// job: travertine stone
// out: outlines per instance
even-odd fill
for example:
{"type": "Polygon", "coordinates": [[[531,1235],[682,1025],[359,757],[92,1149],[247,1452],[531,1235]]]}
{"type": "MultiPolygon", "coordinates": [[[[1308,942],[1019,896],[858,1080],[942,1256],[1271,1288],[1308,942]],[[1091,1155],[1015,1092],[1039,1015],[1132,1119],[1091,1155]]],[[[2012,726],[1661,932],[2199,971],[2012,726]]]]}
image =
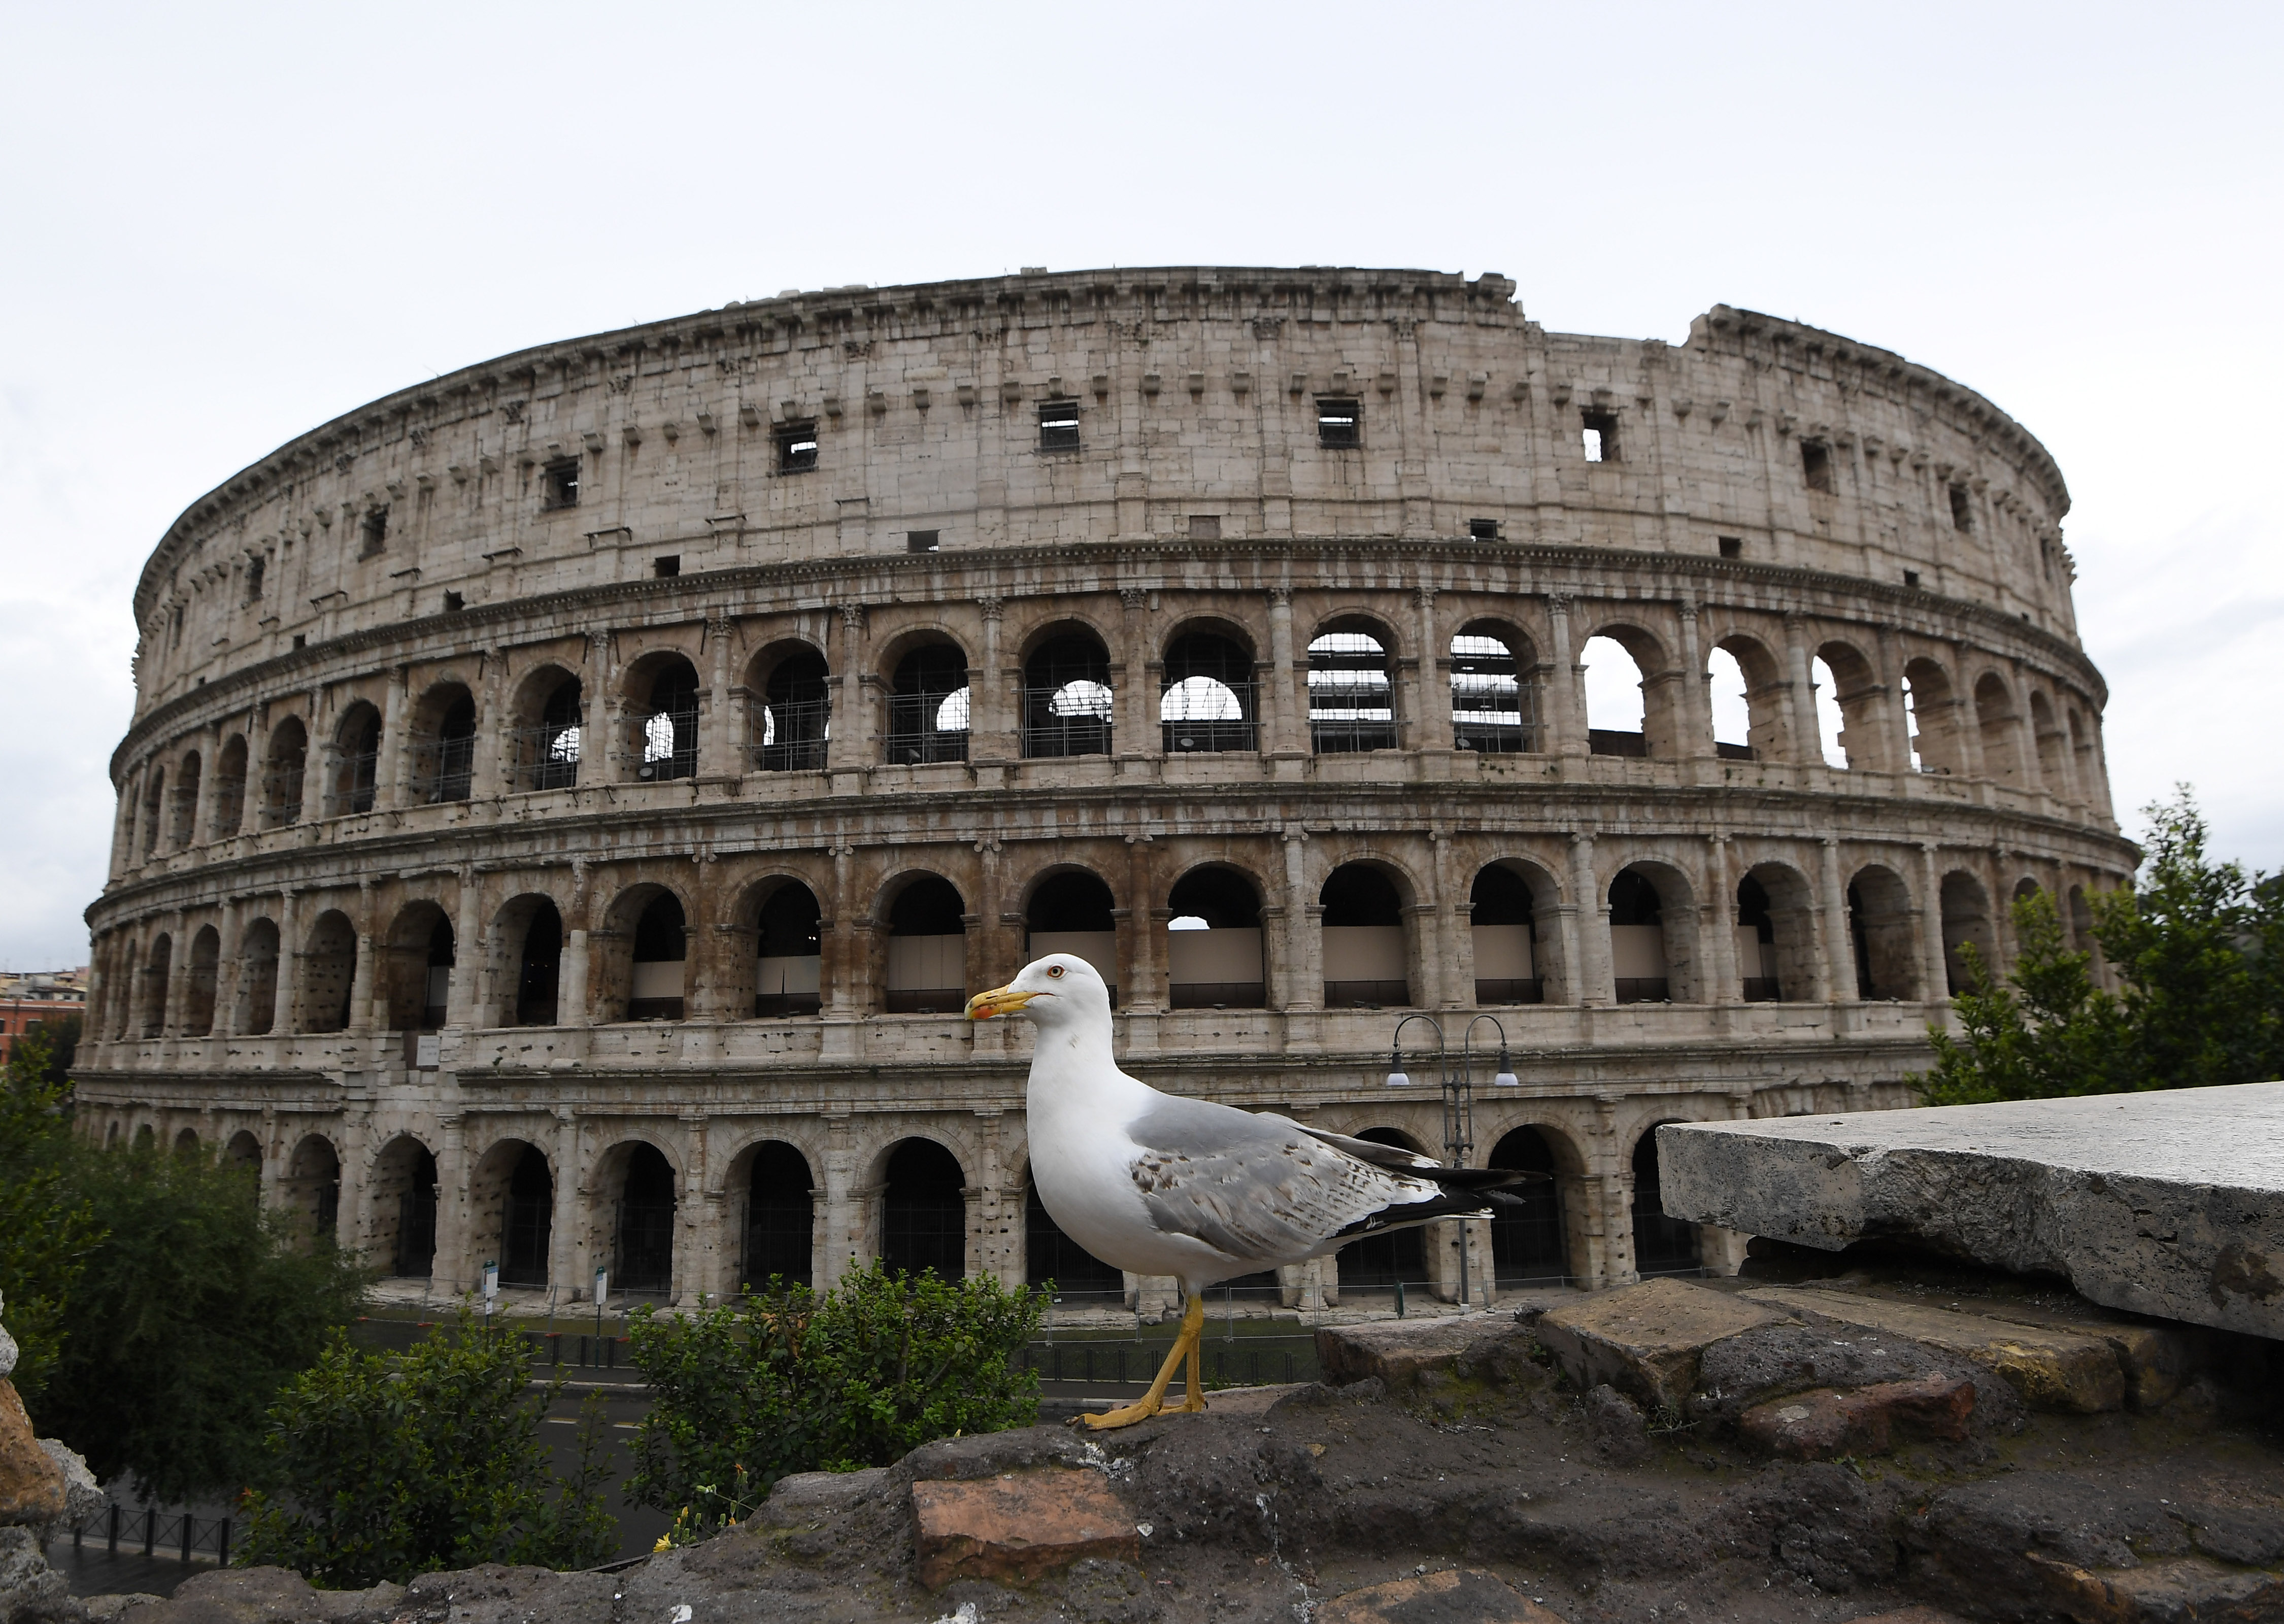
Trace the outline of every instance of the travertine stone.
{"type": "Polygon", "coordinates": [[[20,1397],[11,1382],[0,1378],[0,1525],[47,1525],[63,1516],[67,1503],[65,1471],[37,1441],[20,1397]]]}
{"type": "Polygon", "coordinates": [[[1537,1334],[1579,1386],[1588,1389],[1606,1382],[1654,1408],[1678,1412],[1696,1385],[1700,1358],[1709,1345],[1772,1322],[1779,1316],[1770,1308],[1718,1292],[1672,1279],[1660,1278],[1544,1314],[1537,1323],[1537,1334]]]}
{"type": "Polygon", "coordinates": [[[1739,1419],[1739,1433],[1745,1441],[1773,1454],[1796,1459],[1830,1459],[1842,1455],[1886,1454],[1898,1437],[1964,1440],[1977,1395],[1973,1382],[1959,1377],[1928,1376],[1908,1381],[1874,1384],[1849,1389],[1816,1388],[1748,1409],[1739,1419]]]}
{"type": "Polygon", "coordinates": [[[1386,1322],[1320,1327],[1314,1337],[1319,1366],[1326,1384],[1341,1385],[1373,1378],[1392,1383],[1408,1379],[1427,1370],[1448,1368],[1474,1345],[1522,1335],[1511,1322],[1490,1316],[1471,1316],[1449,1318],[1386,1322]]]}
{"type": "Polygon", "coordinates": [[[65,1503],[55,1524],[66,1528],[75,1526],[86,1526],[108,1507],[109,1502],[82,1456],[55,1437],[38,1439],[38,1445],[64,1476],[65,1503]]]}
{"type": "Polygon", "coordinates": [[[1029,1580],[1087,1558],[1138,1561],[1141,1539],[1131,1516],[1099,1472],[1049,1469],[970,1481],[915,1483],[911,1488],[919,1578],[929,1589],[939,1589],[957,1579],[1029,1580]]]}
{"type": "Polygon", "coordinates": [[[1662,1201],[1669,1214],[1832,1250],[1866,1238],[1906,1238],[1936,1251],[2009,1271],[2061,1275],[2081,1296],[2108,1307],[2274,1338],[2284,1337],[2284,1081],[2231,1087],[1766,1120],[1665,1126],[1659,1130],[1662,1201]]]}

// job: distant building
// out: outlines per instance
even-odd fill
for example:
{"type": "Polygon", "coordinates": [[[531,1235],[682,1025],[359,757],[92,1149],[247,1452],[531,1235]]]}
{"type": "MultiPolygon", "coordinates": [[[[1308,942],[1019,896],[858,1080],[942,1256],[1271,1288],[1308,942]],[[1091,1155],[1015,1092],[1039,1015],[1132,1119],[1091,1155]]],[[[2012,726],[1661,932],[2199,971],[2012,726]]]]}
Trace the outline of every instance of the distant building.
{"type": "Polygon", "coordinates": [[[84,965],[77,969],[0,975],[0,1066],[12,1058],[15,1041],[36,1024],[58,1025],[66,1018],[84,1015],[89,968],[84,965]]]}

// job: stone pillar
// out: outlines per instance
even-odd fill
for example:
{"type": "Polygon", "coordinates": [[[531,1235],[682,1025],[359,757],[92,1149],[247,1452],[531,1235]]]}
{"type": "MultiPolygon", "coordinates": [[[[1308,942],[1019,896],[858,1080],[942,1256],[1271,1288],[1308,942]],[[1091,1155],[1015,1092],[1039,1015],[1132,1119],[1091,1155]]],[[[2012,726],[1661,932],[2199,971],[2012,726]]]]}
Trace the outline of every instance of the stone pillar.
{"type": "Polygon", "coordinates": [[[370,881],[360,881],[359,889],[348,1030],[361,1033],[388,1026],[387,1012],[374,1011],[375,933],[373,928],[374,902],[370,881]]]}
{"type": "Polygon", "coordinates": [[[858,965],[855,963],[854,900],[851,894],[851,864],[854,849],[843,841],[836,841],[831,850],[833,874],[831,894],[825,906],[831,916],[829,925],[820,930],[820,974],[823,1008],[827,1014],[844,1019],[851,1015],[858,965]]]}
{"type": "Polygon", "coordinates": [[[225,1037],[234,1035],[239,1028],[237,1007],[243,955],[238,947],[242,901],[234,895],[223,902],[217,924],[219,949],[210,1032],[214,1036],[225,1037]]]}
{"type": "Polygon", "coordinates": [[[1571,835],[1572,885],[1577,902],[1579,950],[1576,977],[1576,1002],[1584,1005],[1605,1005],[1615,1002],[1607,898],[1599,882],[1594,862],[1594,834],[1582,830],[1571,835]]]}
{"type": "Polygon", "coordinates": [[[1408,716],[1399,708],[1398,722],[1409,723],[1399,734],[1413,751],[1448,750],[1454,746],[1448,682],[1438,683],[1443,653],[1436,634],[1435,590],[1423,584],[1413,592],[1417,648],[1408,716]]]}
{"type": "Polygon", "coordinates": [[[569,1111],[558,1107],[551,1144],[545,1146],[552,1177],[551,1228],[548,1262],[549,1282],[565,1299],[575,1300],[583,1291],[592,1302],[592,1264],[584,1257],[584,1233],[579,1222],[581,1197],[586,1182],[580,1162],[578,1122],[569,1111]]]}
{"type": "Polygon", "coordinates": [[[280,893],[279,945],[275,1012],[271,1030],[273,1035],[294,1034],[302,1031],[302,965],[304,955],[299,939],[296,915],[296,893],[289,887],[280,893]]]}
{"type": "Polygon", "coordinates": [[[1270,668],[1262,687],[1268,727],[1268,749],[1272,757],[1299,759],[1310,753],[1304,666],[1297,666],[1291,589],[1279,586],[1269,592],[1271,637],[1270,668]]]}
{"type": "Polygon", "coordinates": [[[812,1277],[818,1289],[827,1289],[868,1250],[868,1238],[864,1232],[863,1199],[856,1187],[856,1152],[849,1117],[845,1112],[825,1117],[827,1142],[824,1159],[821,1218],[815,1231],[812,1277]]]}
{"type": "Polygon", "coordinates": [[[481,923],[480,885],[473,864],[463,864],[459,872],[454,928],[454,962],[448,985],[447,1025],[469,1028],[480,1025],[481,972],[488,958],[489,941],[481,923]]]}
{"type": "Polygon", "coordinates": [[[725,614],[708,618],[705,633],[710,656],[705,713],[700,722],[698,771],[700,777],[735,777],[743,774],[747,763],[744,746],[745,718],[732,708],[731,659],[736,622],[725,614]]]}
{"type": "Polygon", "coordinates": [[[717,1263],[724,1205],[721,1191],[709,1190],[708,1118],[703,1110],[686,1107],[681,1115],[684,1163],[678,1185],[670,1280],[673,1304],[691,1308],[702,1308],[706,1293],[719,1291],[720,1269],[717,1263]]]}
{"type": "Polygon", "coordinates": [[[1120,658],[1124,668],[1115,675],[1115,752],[1122,758],[1138,758],[1162,753],[1162,738],[1156,720],[1157,686],[1151,669],[1154,640],[1147,609],[1148,593],[1143,589],[1129,587],[1119,590],[1122,612],[1120,658]]]}
{"type": "Polygon", "coordinates": [[[1732,873],[1730,838],[1724,833],[1706,836],[1708,850],[1706,865],[1708,903],[1702,913],[1710,939],[1706,944],[1709,972],[1707,980],[1708,1002],[1724,1004],[1740,1003],[1742,996],[1736,951],[1736,930],[1738,910],[1738,878],[1732,873]]]}
{"type": "Polygon", "coordinates": [[[981,653],[969,670],[970,713],[970,761],[1000,762],[1014,760],[1020,753],[1020,742],[1015,736],[1015,717],[1009,711],[1009,675],[1002,668],[1003,654],[1001,635],[1005,599],[996,596],[984,596],[976,600],[982,621],[981,653]]]}
{"type": "Polygon", "coordinates": [[[193,847],[206,845],[211,839],[217,788],[223,734],[219,722],[200,730],[198,736],[201,762],[199,783],[194,800],[186,845],[193,847]]]}
{"type": "MultiPolygon", "coordinates": [[[[838,689],[827,751],[828,769],[835,773],[859,771],[877,759],[872,717],[866,700],[864,678],[869,662],[864,612],[861,605],[849,605],[841,608],[838,689]]],[[[845,791],[836,780],[835,792],[854,792],[853,784],[845,791]]]]}
{"type": "Polygon", "coordinates": [[[299,822],[310,822],[327,816],[326,795],[333,778],[332,769],[338,761],[338,747],[328,730],[321,735],[320,707],[323,691],[312,689],[307,698],[303,780],[299,822]]]}
{"type": "Polygon", "coordinates": [[[1553,677],[1549,686],[1548,724],[1553,735],[1552,753],[1566,757],[1582,757],[1590,752],[1581,689],[1583,668],[1577,664],[1571,636],[1569,613],[1572,599],[1566,592],[1549,596],[1550,656],[1553,677]]]}
{"type": "Polygon", "coordinates": [[[1684,678],[1680,691],[1680,738],[1678,754],[1684,759],[1702,759],[1715,756],[1714,734],[1708,689],[1709,676],[1699,635],[1699,606],[1686,599],[1678,605],[1680,653],[1684,678]]]}
{"type": "Polygon", "coordinates": [[[1997,962],[1988,966],[1994,980],[2002,980],[2013,971],[2018,956],[2018,945],[2012,916],[2014,897],[2006,848],[1994,846],[1988,854],[1986,867],[1990,878],[1991,939],[1997,962]]]}
{"type": "Polygon", "coordinates": [[[169,925],[170,953],[161,1020],[161,1035],[168,1039],[179,1036],[184,1029],[187,988],[190,978],[190,948],[184,911],[178,909],[172,913],[169,925]]]}
{"type": "Polygon", "coordinates": [[[1926,984],[1924,998],[1931,1003],[1949,997],[1947,959],[1943,935],[1940,869],[1937,847],[1931,842],[1920,845],[1920,883],[1921,941],[1926,984]]]}
{"type": "Polygon", "coordinates": [[[1429,912],[1425,916],[1429,924],[1434,967],[1429,986],[1421,989],[1421,997],[1434,996],[1438,1008],[1457,1009],[1473,1006],[1472,942],[1468,935],[1468,914],[1472,904],[1454,884],[1450,871],[1450,839],[1448,832],[1437,827],[1428,830],[1431,852],[1429,912]]]}
{"type": "Polygon", "coordinates": [[[1881,729],[1886,735],[1887,754],[1895,772],[1906,773],[1912,770],[1911,713],[1905,696],[1905,679],[1897,645],[1898,626],[1883,622],[1877,629],[1878,681],[1884,685],[1881,707],[1881,729]]]}
{"type": "Polygon", "coordinates": [[[1801,615],[1788,612],[1784,617],[1786,655],[1791,686],[1787,698],[1796,761],[1803,764],[1819,765],[1824,761],[1811,660],[1801,615]]]}
{"type": "Polygon", "coordinates": [[[477,736],[473,756],[471,787],[473,800],[495,800],[512,788],[514,753],[518,744],[513,718],[507,714],[504,691],[506,661],[501,650],[483,651],[478,703],[477,736]]]}
{"type": "Polygon", "coordinates": [[[559,962],[556,1025],[583,1028],[591,1024],[589,961],[591,935],[589,877],[584,863],[575,863],[572,904],[564,919],[565,940],[559,962]]]}
{"type": "Polygon", "coordinates": [[[1859,982],[1854,955],[1844,885],[1835,837],[1826,836],[1820,840],[1819,870],[1820,902],[1825,917],[1826,961],[1828,965],[1834,1001],[1850,1002],[1858,999],[1859,982]]]}
{"type": "Polygon", "coordinates": [[[408,762],[411,751],[408,722],[410,711],[408,665],[392,668],[385,696],[373,803],[376,809],[394,808],[403,803],[410,792],[408,762]]]}
{"type": "Polygon", "coordinates": [[[1323,1004],[1323,979],[1320,935],[1317,923],[1321,911],[1307,885],[1306,831],[1290,825],[1284,830],[1286,894],[1285,908],[1286,943],[1282,958],[1286,983],[1284,1008],[1289,1011],[1319,1010],[1323,1004]]]}
{"type": "Polygon", "coordinates": [[[1168,996],[1158,957],[1160,934],[1171,913],[1160,906],[1154,892],[1152,838],[1146,834],[1128,834],[1129,867],[1124,924],[1127,940],[1120,943],[1121,1006],[1130,1011],[1154,1011],[1164,1009],[1168,996]]]}

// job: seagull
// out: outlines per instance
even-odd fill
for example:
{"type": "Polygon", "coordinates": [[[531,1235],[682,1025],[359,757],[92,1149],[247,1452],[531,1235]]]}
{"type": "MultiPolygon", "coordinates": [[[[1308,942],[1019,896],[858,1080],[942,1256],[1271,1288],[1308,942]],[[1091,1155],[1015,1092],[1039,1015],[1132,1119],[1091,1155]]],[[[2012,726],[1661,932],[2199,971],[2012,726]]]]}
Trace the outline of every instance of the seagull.
{"type": "Polygon", "coordinates": [[[1031,963],[1005,986],[975,995],[965,1007],[970,1021],[1024,1013],[1038,1029],[1026,1100],[1034,1178],[1043,1204],[1062,1231],[1101,1261],[1138,1275],[1178,1278],[1187,1307],[1173,1348],[1143,1400],[1083,1420],[1095,1430],[1130,1425],[1162,1412],[1173,1373],[1187,1360],[1186,1399],[1176,1412],[1203,1411],[1200,1360],[1206,1288],[1220,1281],[1331,1253],[1355,1238],[1448,1218],[1488,1218],[1490,1191],[1532,1176],[1512,1169],[1445,1168],[1428,1156],[1305,1126],[1287,1118],[1161,1092],[1122,1071],[1113,1057],[1110,993],[1099,972],[1082,957],[1055,953],[1031,963]]]}

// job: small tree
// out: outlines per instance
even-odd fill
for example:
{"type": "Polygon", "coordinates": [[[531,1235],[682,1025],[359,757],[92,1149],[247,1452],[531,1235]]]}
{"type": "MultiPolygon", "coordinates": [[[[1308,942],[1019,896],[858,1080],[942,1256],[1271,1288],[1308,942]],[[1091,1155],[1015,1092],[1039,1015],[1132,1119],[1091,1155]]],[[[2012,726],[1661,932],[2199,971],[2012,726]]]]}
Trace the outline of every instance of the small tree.
{"type": "Polygon", "coordinates": [[[986,1277],[946,1283],[932,1272],[892,1275],[877,1264],[847,1272],[829,1297],[773,1278],[763,1292],[674,1319],[639,1313],[630,1326],[631,1356],[652,1386],[654,1402],[637,1437],[638,1468],[627,1487],[630,1501],[677,1513],[677,1534],[700,1534],[738,1519],[779,1478],[797,1472],[885,1464],[931,1439],[1030,1425],[1037,1417],[1037,1373],[1015,1368],[1015,1356],[1040,1323],[1047,1294],[1033,1288],[1005,1289],[986,1277]]]}
{"type": "Polygon", "coordinates": [[[1964,1035],[1955,1040],[1938,1027],[1930,1032],[1936,1064],[1920,1081],[1920,1093],[1931,1105],[1967,1104],[2116,1090],[2124,1025],[2117,1001],[2092,983],[2089,954],[2069,950],[2053,900],[2042,891],[2017,900],[2011,910],[2020,949],[2014,971],[2006,986],[1998,983],[1971,942],[1959,949],[1972,983],[1953,1003],[1964,1035]]]}
{"type": "Polygon", "coordinates": [[[44,1026],[35,1025],[18,1038],[0,1081],[0,1300],[4,1300],[5,1324],[20,1348],[12,1382],[27,1407],[36,1408],[64,1347],[70,1296],[104,1230],[69,1175],[72,1155],[70,1089],[57,1070],[51,1036],[44,1026]]]}
{"type": "Polygon", "coordinates": [[[599,1396],[591,1394],[582,1409],[577,1469],[557,1487],[539,1429],[545,1410],[565,1385],[559,1378],[534,1398],[526,1343],[519,1332],[483,1324],[464,1303],[450,1331],[425,1339],[403,1354],[362,1353],[339,1337],[311,1369],[290,1382],[270,1411],[268,1441],[278,1492],[247,1494],[248,1529],[239,1564],[288,1565],[323,1588],[360,1588],[438,1569],[495,1562],[583,1568],[601,1561],[614,1547],[614,1528],[602,1497],[607,1449],[599,1396]]]}
{"type": "Polygon", "coordinates": [[[262,1210],[253,1172],[219,1165],[213,1152],[77,1145],[67,1162],[70,1187],[108,1231],[89,1253],[65,1315],[67,1331],[38,1419],[84,1454],[99,1480],[131,1471],[140,1492],[168,1501],[231,1493],[265,1480],[262,1415],[286,1380],[315,1362],[332,1334],[356,1313],[365,1277],[349,1255],[309,1237],[287,1214],[262,1210]]]}

